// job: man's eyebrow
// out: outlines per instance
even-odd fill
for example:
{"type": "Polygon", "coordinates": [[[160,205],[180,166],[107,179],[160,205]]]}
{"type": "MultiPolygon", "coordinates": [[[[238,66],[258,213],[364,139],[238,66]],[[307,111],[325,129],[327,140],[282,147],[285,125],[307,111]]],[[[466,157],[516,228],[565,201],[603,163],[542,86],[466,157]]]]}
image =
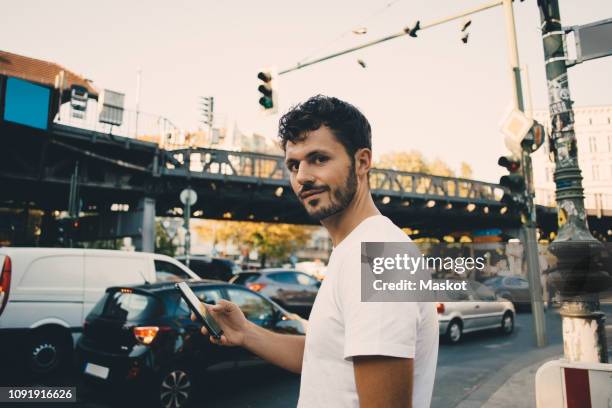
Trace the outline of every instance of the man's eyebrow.
{"type": "MultiPolygon", "coordinates": [[[[306,155],[306,159],[309,159],[317,155],[323,155],[328,156],[331,154],[324,150],[313,150],[306,155]]],[[[285,164],[287,165],[299,162],[299,160],[291,158],[289,158],[285,160],[285,164]]]]}

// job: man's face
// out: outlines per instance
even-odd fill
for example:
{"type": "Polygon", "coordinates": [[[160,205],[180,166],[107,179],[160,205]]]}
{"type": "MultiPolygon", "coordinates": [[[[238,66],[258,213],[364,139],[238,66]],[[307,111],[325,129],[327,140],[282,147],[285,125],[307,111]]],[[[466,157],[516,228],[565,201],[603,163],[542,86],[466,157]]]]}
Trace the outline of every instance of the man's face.
{"type": "Polygon", "coordinates": [[[342,211],[350,204],[354,197],[357,189],[357,179],[355,173],[355,165],[340,142],[336,138],[328,127],[322,125],[319,129],[307,133],[305,139],[296,143],[288,142],[286,146],[285,158],[287,167],[291,174],[290,179],[293,190],[310,216],[319,221],[329,217],[342,211]]]}

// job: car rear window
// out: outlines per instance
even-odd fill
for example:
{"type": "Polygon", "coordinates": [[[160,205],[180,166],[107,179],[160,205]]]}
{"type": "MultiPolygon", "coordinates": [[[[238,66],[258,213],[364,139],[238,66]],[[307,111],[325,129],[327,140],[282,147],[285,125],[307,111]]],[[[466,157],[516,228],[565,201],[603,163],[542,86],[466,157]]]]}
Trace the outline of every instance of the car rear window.
{"type": "Polygon", "coordinates": [[[161,302],[153,296],[137,293],[118,291],[107,293],[104,296],[92,310],[90,314],[95,314],[110,319],[124,321],[130,321],[153,317],[161,314],[162,310],[161,302]]]}
{"type": "Polygon", "coordinates": [[[232,283],[241,285],[245,285],[247,283],[255,281],[255,280],[261,276],[261,274],[259,273],[240,273],[235,276],[231,282],[232,283]]]}

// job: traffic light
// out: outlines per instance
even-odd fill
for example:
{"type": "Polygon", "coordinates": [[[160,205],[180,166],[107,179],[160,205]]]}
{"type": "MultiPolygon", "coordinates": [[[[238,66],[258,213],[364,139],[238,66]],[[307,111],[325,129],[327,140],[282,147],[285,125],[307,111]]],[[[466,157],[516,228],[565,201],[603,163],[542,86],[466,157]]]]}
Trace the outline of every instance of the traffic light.
{"type": "Polygon", "coordinates": [[[526,211],[526,184],[521,165],[521,160],[514,156],[503,156],[498,159],[498,164],[508,170],[509,174],[501,177],[499,183],[503,187],[507,189],[501,200],[508,208],[513,210],[518,211],[523,215],[526,211]]]}
{"type": "Polygon", "coordinates": [[[271,70],[263,70],[258,73],[257,77],[261,82],[257,89],[261,95],[259,99],[259,105],[262,107],[263,111],[271,114],[278,112],[278,90],[276,89],[276,74],[271,70]]]}

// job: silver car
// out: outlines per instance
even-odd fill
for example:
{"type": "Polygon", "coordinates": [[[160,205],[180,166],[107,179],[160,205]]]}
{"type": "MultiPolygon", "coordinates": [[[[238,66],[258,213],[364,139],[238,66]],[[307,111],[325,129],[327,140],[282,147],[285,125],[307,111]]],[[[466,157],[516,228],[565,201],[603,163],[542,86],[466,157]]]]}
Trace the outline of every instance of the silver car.
{"type": "Polygon", "coordinates": [[[439,325],[440,333],[450,344],[455,344],[461,341],[464,333],[496,328],[507,335],[513,332],[514,326],[515,308],[511,302],[496,296],[491,289],[477,282],[471,281],[468,285],[468,290],[464,292],[459,292],[446,302],[441,302],[436,305],[439,316],[439,325]]]}

